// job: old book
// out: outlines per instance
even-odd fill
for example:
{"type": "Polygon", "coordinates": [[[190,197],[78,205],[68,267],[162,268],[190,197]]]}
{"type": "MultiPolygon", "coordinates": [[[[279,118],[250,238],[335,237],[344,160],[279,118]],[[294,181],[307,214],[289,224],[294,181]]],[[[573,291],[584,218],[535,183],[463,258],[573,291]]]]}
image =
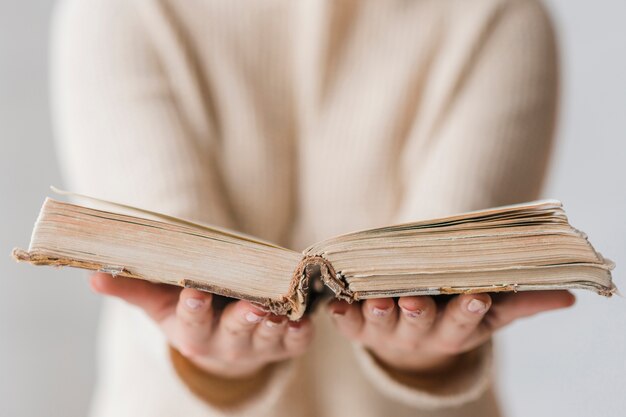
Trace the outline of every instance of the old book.
{"type": "Polygon", "coordinates": [[[561,204],[553,199],[478,211],[432,220],[389,226],[346,234],[315,243],[300,253],[239,233],[83,196],[87,201],[108,204],[112,211],[89,208],[48,198],[43,205],[32,234],[29,250],[14,249],[13,258],[39,265],[68,266],[102,271],[117,275],[194,288],[230,297],[249,300],[275,313],[287,315],[294,320],[301,317],[315,294],[329,288],[336,297],[349,301],[380,297],[552,289],[588,289],[609,297],[616,290],[610,274],[614,264],[596,252],[585,235],[570,225],[561,204]]]}

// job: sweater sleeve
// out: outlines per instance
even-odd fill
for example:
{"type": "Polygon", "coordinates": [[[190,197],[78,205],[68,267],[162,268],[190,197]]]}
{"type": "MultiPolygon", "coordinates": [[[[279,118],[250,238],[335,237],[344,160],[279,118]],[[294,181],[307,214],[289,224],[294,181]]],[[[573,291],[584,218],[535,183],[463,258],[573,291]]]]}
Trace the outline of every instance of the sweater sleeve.
{"type": "MultiPolygon", "coordinates": [[[[69,188],[75,191],[168,214],[233,228],[238,226],[231,216],[218,165],[217,142],[210,114],[201,97],[199,87],[175,32],[165,22],[165,13],[156,7],[157,2],[97,1],[78,0],[62,2],[55,16],[52,51],[53,108],[59,157],[69,188]],[[152,9],[138,11],[148,3],[152,9]]],[[[175,368],[179,381],[205,400],[215,415],[231,415],[235,412],[225,411],[222,403],[198,391],[198,382],[220,387],[221,399],[227,399],[227,406],[245,413],[246,409],[267,407],[279,397],[283,385],[287,383],[290,366],[288,362],[272,367],[247,384],[223,384],[207,375],[200,381],[198,372],[179,355],[170,355],[168,349],[154,349],[154,343],[166,345],[165,337],[154,336],[137,342],[146,354],[155,356],[154,360],[175,368]]],[[[129,321],[119,326],[147,325],[129,321]]],[[[133,334],[143,334],[142,329],[136,328],[133,334]]]]}
{"type": "Polygon", "coordinates": [[[260,410],[270,410],[276,402],[293,378],[294,367],[291,360],[274,363],[268,365],[255,375],[246,379],[231,379],[209,374],[205,371],[197,367],[175,349],[170,347],[170,355],[175,372],[185,383],[189,390],[208,404],[215,410],[225,413],[231,416],[246,415],[253,409],[256,415],[260,415],[260,410]]]}
{"type": "Polygon", "coordinates": [[[378,389],[382,393],[407,405],[423,410],[435,410],[461,406],[468,403],[482,400],[491,380],[492,366],[492,343],[488,342],[476,349],[461,355],[456,363],[455,367],[444,373],[428,375],[424,374],[404,373],[388,367],[361,345],[353,345],[357,361],[360,365],[364,374],[378,389]]]}
{"type": "MultiPolygon", "coordinates": [[[[483,25],[471,26],[482,30],[473,34],[463,33],[464,39],[451,39],[458,43],[469,42],[463,56],[443,56],[446,70],[435,75],[431,85],[438,99],[431,100],[433,107],[424,111],[421,128],[414,132],[405,154],[405,196],[395,220],[399,223],[421,218],[427,218],[535,199],[539,194],[553,140],[557,99],[557,64],[555,40],[551,24],[544,10],[535,1],[509,1],[493,11],[483,25]],[[418,152],[422,164],[411,163],[418,152]]],[[[356,347],[357,357],[369,379],[383,393],[407,404],[419,407],[447,408],[475,400],[489,387],[491,378],[491,347],[487,345],[464,358],[454,375],[442,375],[439,379],[395,374],[390,372],[361,347],[356,347]]]]}

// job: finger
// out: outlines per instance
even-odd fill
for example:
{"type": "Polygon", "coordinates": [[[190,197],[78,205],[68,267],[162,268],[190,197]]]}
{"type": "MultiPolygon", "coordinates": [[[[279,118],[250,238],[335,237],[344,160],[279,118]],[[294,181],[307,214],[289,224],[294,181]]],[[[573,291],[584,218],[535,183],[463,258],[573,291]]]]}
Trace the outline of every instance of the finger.
{"type": "Polygon", "coordinates": [[[251,349],[252,345],[252,336],[257,326],[269,314],[254,306],[250,302],[241,300],[227,305],[221,315],[215,336],[215,343],[220,350],[226,354],[230,354],[239,350],[251,349]]]}
{"type": "Polygon", "coordinates": [[[362,315],[360,304],[356,303],[350,304],[344,301],[334,300],[328,304],[328,309],[335,324],[341,334],[348,338],[353,339],[358,338],[360,335],[363,327],[364,319],[362,315]]]}
{"type": "Polygon", "coordinates": [[[313,333],[313,325],[308,317],[305,317],[296,322],[290,321],[287,326],[287,330],[283,341],[286,352],[289,356],[295,356],[303,354],[312,341],[313,333]]]}
{"type": "Polygon", "coordinates": [[[156,284],[137,279],[117,276],[113,278],[110,274],[100,273],[98,272],[91,276],[91,286],[94,291],[101,294],[117,297],[144,310],[155,321],[160,322],[166,317],[173,313],[181,290],[177,287],[163,284],[156,284]]]}
{"type": "Polygon", "coordinates": [[[479,294],[462,294],[451,299],[445,307],[443,313],[435,325],[434,331],[434,339],[439,343],[439,348],[448,353],[457,353],[462,350],[463,344],[476,330],[478,326],[489,309],[491,305],[491,297],[485,293],[479,294]]]}
{"type": "Polygon", "coordinates": [[[188,357],[205,355],[208,351],[208,342],[213,330],[213,322],[212,295],[204,292],[189,288],[181,290],[176,309],[175,333],[172,341],[181,353],[188,357]]]}
{"type": "Polygon", "coordinates": [[[494,331],[506,325],[519,318],[527,317],[541,312],[569,307],[575,303],[575,296],[568,291],[534,291],[502,294],[495,302],[489,314],[487,315],[486,320],[489,330],[494,331]]]}
{"type": "Polygon", "coordinates": [[[279,354],[282,354],[284,347],[282,343],[287,326],[287,317],[270,314],[257,326],[253,336],[253,342],[252,342],[255,352],[263,352],[270,357],[273,357],[279,354]]]}
{"type": "Polygon", "coordinates": [[[378,299],[368,299],[363,302],[362,307],[362,312],[365,319],[365,331],[374,335],[378,336],[380,332],[389,333],[395,329],[398,317],[395,301],[391,298],[380,298],[378,299]]]}
{"type": "Polygon", "coordinates": [[[437,314],[437,306],[432,296],[411,296],[409,297],[401,297],[398,301],[398,306],[400,311],[398,321],[396,328],[396,334],[400,340],[415,344],[427,333],[431,330],[437,314]]]}

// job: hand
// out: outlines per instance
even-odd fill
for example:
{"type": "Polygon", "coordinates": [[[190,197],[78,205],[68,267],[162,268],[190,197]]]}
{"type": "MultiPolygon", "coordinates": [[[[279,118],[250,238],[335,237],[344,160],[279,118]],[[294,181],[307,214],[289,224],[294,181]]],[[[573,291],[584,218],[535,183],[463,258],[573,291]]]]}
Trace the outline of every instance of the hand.
{"type": "Polygon", "coordinates": [[[331,301],[329,309],[340,332],[352,340],[359,342],[368,349],[381,361],[392,368],[401,371],[428,373],[444,371],[452,367],[461,354],[476,348],[491,338],[493,332],[517,319],[545,311],[571,306],[576,298],[567,291],[534,291],[517,293],[477,294],[466,294],[452,297],[446,304],[438,305],[433,297],[427,296],[400,297],[396,304],[393,298],[369,299],[361,303],[349,304],[343,301],[331,301]]]}
{"type": "Polygon", "coordinates": [[[309,319],[305,318],[297,322],[290,322],[284,317],[271,314],[262,311],[246,301],[237,301],[226,304],[224,308],[217,308],[219,297],[205,292],[121,277],[115,277],[102,273],[92,275],[91,284],[94,291],[103,294],[118,297],[144,310],[147,315],[159,325],[173,347],[200,368],[214,375],[229,378],[243,378],[251,376],[270,363],[284,360],[304,353],[312,338],[313,329],[309,319]]]}

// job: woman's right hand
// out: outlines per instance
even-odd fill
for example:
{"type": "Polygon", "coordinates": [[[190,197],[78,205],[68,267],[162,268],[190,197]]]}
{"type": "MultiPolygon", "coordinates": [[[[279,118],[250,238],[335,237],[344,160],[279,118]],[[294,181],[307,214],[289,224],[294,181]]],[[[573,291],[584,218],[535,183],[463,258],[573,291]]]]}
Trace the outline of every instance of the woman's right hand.
{"type": "Polygon", "coordinates": [[[212,375],[228,378],[244,378],[252,376],[270,363],[283,360],[303,354],[312,340],[313,328],[309,318],[304,318],[297,322],[288,321],[286,317],[273,315],[262,311],[246,301],[235,301],[228,304],[222,309],[214,306],[217,296],[192,289],[152,283],[131,278],[117,277],[102,273],[95,273],[91,279],[91,286],[97,293],[118,297],[140,308],[159,325],[173,347],[197,366],[212,375]]]}

